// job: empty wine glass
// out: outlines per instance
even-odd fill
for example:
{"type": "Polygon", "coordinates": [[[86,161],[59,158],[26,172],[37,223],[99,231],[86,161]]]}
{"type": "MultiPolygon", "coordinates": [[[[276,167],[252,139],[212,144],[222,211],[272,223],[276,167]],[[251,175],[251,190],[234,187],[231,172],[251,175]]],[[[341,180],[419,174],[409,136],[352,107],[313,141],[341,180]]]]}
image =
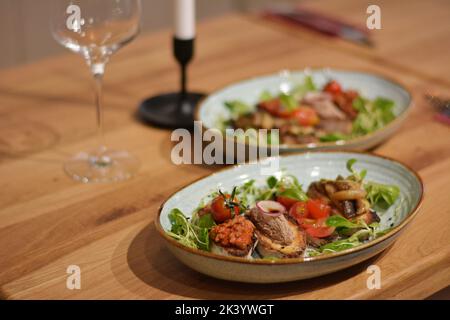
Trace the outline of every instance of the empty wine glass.
{"type": "Polygon", "coordinates": [[[83,152],[66,162],[64,166],[65,170],[72,178],[84,182],[104,182],[124,180],[134,175],[138,171],[139,161],[127,151],[114,151],[107,148],[105,144],[103,130],[102,86],[105,67],[112,54],[135,38],[139,32],[141,8],[140,0],[53,0],[54,11],[51,17],[51,30],[54,38],[61,44],[72,51],[78,53],[86,60],[94,79],[96,95],[97,124],[99,140],[98,149],[91,152],[83,152]]]}

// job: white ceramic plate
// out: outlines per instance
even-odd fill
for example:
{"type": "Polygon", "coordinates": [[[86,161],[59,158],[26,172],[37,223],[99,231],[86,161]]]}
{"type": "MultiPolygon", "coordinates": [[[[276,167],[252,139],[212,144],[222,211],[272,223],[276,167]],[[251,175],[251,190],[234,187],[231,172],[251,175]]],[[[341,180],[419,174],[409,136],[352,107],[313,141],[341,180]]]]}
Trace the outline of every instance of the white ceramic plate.
{"type": "Polygon", "coordinates": [[[279,157],[281,168],[298,177],[300,182],[306,187],[313,181],[323,178],[335,179],[337,175],[348,175],[346,168],[346,161],[352,158],[359,160],[354,167],[359,170],[363,168],[369,170],[366,179],[381,183],[398,185],[401,191],[401,195],[395,204],[387,211],[381,215],[381,226],[386,229],[393,224],[393,229],[386,234],[372,241],[351,249],[336,253],[307,258],[283,259],[272,261],[257,259],[250,260],[236,257],[226,257],[203,251],[189,248],[182,245],[166,234],[165,230],[170,230],[171,226],[168,215],[172,209],[178,208],[188,216],[196,208],[202,198],[219,187],[224,190],[231,190],[233,186],[242,184],[250,179],[254,179],[262,185],[267,177],[260,174],[261,163],[239,165],[210,175],[185,187],[171,196],[161,207],[158,217],[155,222],[157,230],[166,241],[168,249],[181,261],[188,266],[202,273],[221,279],[254,283],[267,283],[284,282],[315,277],[346,268],[370,258],[390,246],[416,214],[422,201],[423,187],[420,177],[414,172],[398,162],[387,158],[361,153],[335,152],[313,152],[279,157]]]}
{"type": "Polygon", "coordinates": [[[381,129],[367,135],[344,141],[288,145],[280,145],[279,152],[286,152],[304,151],[309,149],[326,150],[353,150],[358,151],[370,149],[391,136],[398,128],[407,115],[412,103],[411,95],[403,86],[378,75],[353,71],[342,71],[326,69],[309,71],[295,71],[258,77],[233,84],[215,92],[210,95],[198,105],[196,112],[196,120],[201,121],[205,129],[217,128],[220,122],[231,117],[224,104],[225,101],[234,100],[241,100],[251,105],[256,105],[262,92],[266,90],[274,94],[280,93],[280,88],[288,89],[292,85],[302,83],[306,74],[311,75],[317,86],[322,87],[331,79],[337,80],[346,89],[355,89],[364,97],[371,99],[382,97],[395,101],[394,111],[396,119],[381,129]]]}

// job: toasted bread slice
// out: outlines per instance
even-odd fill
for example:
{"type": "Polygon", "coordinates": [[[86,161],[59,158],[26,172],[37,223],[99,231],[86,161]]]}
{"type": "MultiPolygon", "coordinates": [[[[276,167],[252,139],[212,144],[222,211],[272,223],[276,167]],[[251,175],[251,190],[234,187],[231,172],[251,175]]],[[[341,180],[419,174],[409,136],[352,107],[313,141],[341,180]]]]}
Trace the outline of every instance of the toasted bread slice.
{"type": "Polygon", "coordinates": [[[211,252],[217,254],[226,256],[230,256],[241,257],[251,259],[255,248],[258,242],[256,235],[253,238],[254,241],[245,249],[242,250],[237,248],[231,247],[225,247],[221,246],[215,242],[211,240],[211,252]]]}

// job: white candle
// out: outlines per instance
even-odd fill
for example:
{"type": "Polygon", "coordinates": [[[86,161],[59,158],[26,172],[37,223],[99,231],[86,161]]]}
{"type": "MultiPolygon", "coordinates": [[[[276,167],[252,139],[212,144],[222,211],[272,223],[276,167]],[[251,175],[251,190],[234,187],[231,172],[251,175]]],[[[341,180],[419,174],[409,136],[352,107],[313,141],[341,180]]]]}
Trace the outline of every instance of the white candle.
{"type": "Polygon", "coordinates": [[[195,38],[195,0],[175,0],[175,38],[182,40],[189,40],[195,38]]]}

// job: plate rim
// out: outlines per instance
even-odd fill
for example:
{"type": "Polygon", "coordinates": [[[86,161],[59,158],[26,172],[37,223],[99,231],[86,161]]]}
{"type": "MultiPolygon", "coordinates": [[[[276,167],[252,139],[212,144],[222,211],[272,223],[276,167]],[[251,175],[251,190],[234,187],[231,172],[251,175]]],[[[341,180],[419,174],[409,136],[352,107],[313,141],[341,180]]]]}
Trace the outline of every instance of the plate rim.
{"type": "MultiPolygon", "coordinates": [[[[318,72],[327,70],[344,73],[354,73],[372,76],[381,79],[402,89],[408,95],[408,103],[404,111],[392,121],[383,127],[373,132],[347,140],[343,140],[328,142],[324,142],[297,144],[282,144],[278,146],[278,149],[282,151],[303,150],[312,150],[322,148],[346,148],[369,141],[374,137],[381,136],[383,132],[393,129],[398,125],[400,125],[409,115],[412,109],[414,102],[412,94],[402,82],[385,75],[377,72],[348,69],[317,67],[312,68],[306,68],[302,70],[285,69],[291,73],[295,73],[318,72]]],[[[219,129],[215,127],[206,127],[200,117],[200,111],[207,99],[221,91],[225,90],[233,86],[246,82],[274,76],[280,73],[268,73],[257,76],[245,78],[241,80],[231,82],[215,90],[201,99],[194,109],[194,121],[201,121],[202,130],[215,129],[219,129]]],[[[249,146],[254,146],[246,139],[242,144],[249,146]]],[[[223,139],[232,139],[224,134],[223,139]]]]}
{"type": "Polygon", "coordinates": [[[188,247],[183,245],[168,235],[161,224],[160,220],[162,211],[167,201],[179,192],[187,188],[191,185],[199,181],[222,172],[229,171],[241,166],[256,164],[264,159],[234,165],[229,167],[222,168],[219,170],[205,175],[196,179],[191,182],[186,184],[170,194],[159,207],[157,216],[153,223],[161,237],[171,244],[187,252],[205,257],[227,262],[240,263],[254,265],[287,265],[307,263],[318,261],[328,260],[339,257],[346,256],[365,250],[389,239],[396,235],[406,227],[414,218],[418,213],[422,205],[424,196],[424,185],[423,180],[415,170],[401,161],[392,158],[387,156],[361,151],[353,151],[319,150],[315,151],[309,150],[280,155],[278,157],[283,158],[292,157],[314,153],[319,154],[323,153],[328,154],[338,153],[362,155],[394,162],[402,166],[419,181],[420,191],[419,200],[415,207],[409,212],[407,217],[398,225],[385,234],[380,237],[356,247],[333,253],[313,257],[287,258],[273,260],[257,259],[249,259],[240,257],[228,256],[224,256],[201,250],[188,247]]]}

